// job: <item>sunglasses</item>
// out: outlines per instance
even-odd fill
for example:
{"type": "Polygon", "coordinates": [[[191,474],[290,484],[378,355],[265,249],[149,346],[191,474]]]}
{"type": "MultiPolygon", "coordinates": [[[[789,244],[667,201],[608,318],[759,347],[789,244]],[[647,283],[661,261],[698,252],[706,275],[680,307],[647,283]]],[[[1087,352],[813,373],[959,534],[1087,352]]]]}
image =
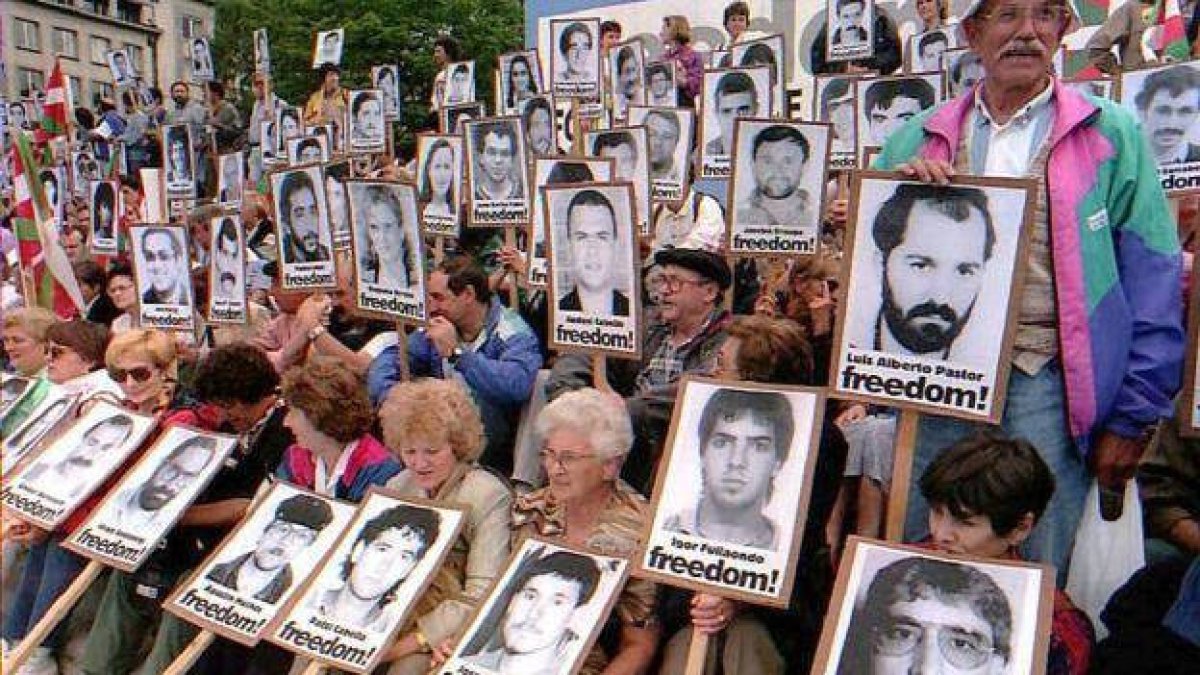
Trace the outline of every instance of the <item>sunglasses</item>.
{"type": "Polygon", "coordinates": [[[52,344],[46,348],[46,352],[50,359],[57,359],[74,351],[68,347],[52,344]]]}
{"type": "Polygon", "coordinates": [[[119,368],[111,367],[107,371],[110,378],[115,382],[120,383],[124,383],[128,377],[132,376],[135,382],[139,383],[143,383],[154,377],[154,370],[148,367],[140,366],[128,370],[119,368]]]}

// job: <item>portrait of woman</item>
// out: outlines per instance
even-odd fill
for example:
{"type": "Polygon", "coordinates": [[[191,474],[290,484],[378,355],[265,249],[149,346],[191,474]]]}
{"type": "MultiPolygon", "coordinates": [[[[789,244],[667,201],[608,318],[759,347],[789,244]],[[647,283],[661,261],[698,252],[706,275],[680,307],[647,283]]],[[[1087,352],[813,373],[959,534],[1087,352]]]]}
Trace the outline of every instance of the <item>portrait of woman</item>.
{"type": "Polygon", "coordinates": [[[526,54],[516,54],[509,60],[506,76],[506,87],[505,105],[507,110],[511,112],[516,110],[520,102],[531,96],[539,93],[539,85],[529,58],[526,54]]]}
{"type": "Polygon", "coordinates": [[[424,217],[452,218],[456,216],[458,207],[458,197],[455,180],[457,158],[455,149],[447,139],[441,138],[433,141],[429,149],[420,184],[420,199],[424,203],[423,212],[424,217]]]}

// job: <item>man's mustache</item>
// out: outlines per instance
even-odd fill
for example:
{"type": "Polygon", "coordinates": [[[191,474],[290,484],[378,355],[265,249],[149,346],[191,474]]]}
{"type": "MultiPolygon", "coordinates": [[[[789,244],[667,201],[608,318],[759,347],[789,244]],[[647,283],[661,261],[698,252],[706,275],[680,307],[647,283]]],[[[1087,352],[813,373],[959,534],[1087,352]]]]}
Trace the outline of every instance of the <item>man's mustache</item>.
{"type": "Polygon", "coordinates": [[[942,320],[948,323],[953,324],[957,322],[959,317],[956,311],[948,305],[927,301],[916,306],[909,310],[905,315],[905,320],[910,321],[918,319],[934,317],[942,320]]]}

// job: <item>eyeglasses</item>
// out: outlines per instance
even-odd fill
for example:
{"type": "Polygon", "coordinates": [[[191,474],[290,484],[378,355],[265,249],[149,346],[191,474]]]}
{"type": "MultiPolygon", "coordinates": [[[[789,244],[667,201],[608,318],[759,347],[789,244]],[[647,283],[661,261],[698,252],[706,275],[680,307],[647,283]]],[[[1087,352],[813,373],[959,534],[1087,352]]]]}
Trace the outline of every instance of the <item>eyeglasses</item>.
{"type": "Polygon", "coordinates": [[[278,520],[274,520],[268,528],[268,530],[286,540],[309,542],[315,539],[317,534],[315,530],[311,528],[301,524],[278,520]]]}
{"type": "Polygon", "coordinates": [[[981,16],[986,20],[990,21],[1003,28],[1014,28],[1021,23],[1027,17],[1031,17],[1036,27],[1045,29],[1061,27],[1069,15],[1067,7],[1059,5],[1044,5],[1036,7],[1021,7],[1013,5],[1005,5],[981,16]]]}
{"type": "Polygon", "coordinates": [[[152,263],[157,261],[166,262],[170,262],[178,257],[172,252],[157,252],[146,250],[144,253],[144,257],[147,263],[152,263]]]}
{"type": "Polygon", "coordinates": [[[50,359],[57,359],[69,353],[74,353],[74,350],[68,347],[55,344],[47,345],[46,352],[50,359]]]}
{"type": "Polygon", "coordinates": [[[995,651],[991,642],[986,636],[953,627],[929,627],[919,624],[907,622],[894,622],[873,630],[873,641],[875,649],[888,656],[905,656],[911,654],[926,638],[926,633],[931,630],[935,632],[939,651],[949,664],[957,668],[966,670],[980,668],[995,651]]]}
{"type": "Polygon", "coordinates": [[[659,278],[658,285],[661,290],[675,291],[679,290],[686,285],[694,285],[698,286],[708,282],[704,279],[697,279],[670,275],[666,275],[659,278]]]}
{"type": "Polygon", "coordinates": [[[107,372],[111,379],[119,384],[125,382],[128,376],[132,376],[135,382],[139,383],[143,383],[152,378],[154,374],[154,370],[148,367],[143,366],[140,366],[129,369],[124,369],[113,367],[108,368],[107,372]]]}
{"type": "Polygon", "coordinates": [[[539,459],[544,465],[551,466],[557,464],[566,469],[570,469],[589,459],[596,459],[595,453],[577,453],[568,451],[559,453],[546,450],[539,451],[539,459]]]}

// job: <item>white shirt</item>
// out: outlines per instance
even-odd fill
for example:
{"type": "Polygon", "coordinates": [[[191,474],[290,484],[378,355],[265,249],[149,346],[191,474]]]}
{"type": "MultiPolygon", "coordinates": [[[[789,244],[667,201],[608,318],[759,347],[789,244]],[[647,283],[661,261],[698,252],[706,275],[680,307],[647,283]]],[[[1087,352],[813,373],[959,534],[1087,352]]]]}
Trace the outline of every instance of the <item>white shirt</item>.
{"type": "MultiPolygon", "coordinates": [[[[970,128],[972,135],[969,147],[974,151],[980,147],[978,142],[985,143],[982,171],[975,171],[979,176],[1026,177],[1030,164],[1047,136],[1054,113],[1051,103],[1053,84],[1049,83],[1045,89],[1022,107],[1003,125],[995,122],[982,98],[982,86],[976,89],[970,128]],[[978,134],[985,134],[981,139],[978,134]]],[[[972,160],[977,159],[973,151],[972,160]]]]}

